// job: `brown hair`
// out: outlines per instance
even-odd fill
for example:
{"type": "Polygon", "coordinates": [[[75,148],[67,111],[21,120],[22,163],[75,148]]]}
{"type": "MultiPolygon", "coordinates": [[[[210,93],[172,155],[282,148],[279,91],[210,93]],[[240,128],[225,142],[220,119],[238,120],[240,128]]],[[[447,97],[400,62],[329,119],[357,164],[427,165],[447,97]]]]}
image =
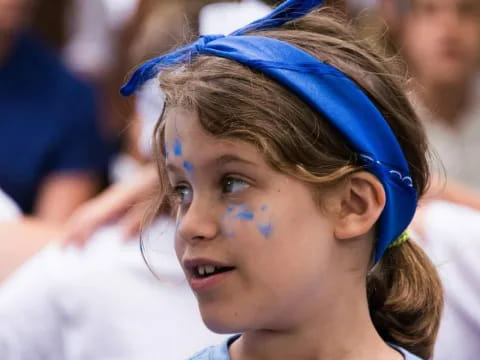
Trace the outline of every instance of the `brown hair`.
{"type": "MultiPolygon", "coordinates": [[[[196,112],[204,129],[213,136],[240,139],[256,145],[272,168],[311,184],[315,190],[338,184],[350,174],[363,168],[358,164],[355,154],[336,130],[315,111],[287,89],[263,75],[230,60],[208,56],[200,56],[188,64],[177,66],[160,73],[161,86],[166,95],[166,108],[180,106],[196,112]]],[[[428,181],[427,147],[423,129],[405,95],[399,78],[392,76],[392,66],[367,41],[356,39],[353,30],[337,19],[329,9],[323,8],[317,12],[273,30],[259,32],[258,34],[286,41],[306,51],[341,70],[360,86],[376,104],[395,133],[408,161],[415,187],[421,196],[428,181]]],[[[395,343],[424,358],[431,357],[443,303],[441,286],[435,269],[421,249],[410,241],[403,245],[390,249],[368,275],[367,290],[371,316],[377,330],[385,341],[395,343]]],[[[164,169],[163,121],[159,121],[156,132],[156,147],[162,193],[168,186],[164,169]]],[[[164,196],[157,209],[168,207],[168,198],[164,196]]]]}

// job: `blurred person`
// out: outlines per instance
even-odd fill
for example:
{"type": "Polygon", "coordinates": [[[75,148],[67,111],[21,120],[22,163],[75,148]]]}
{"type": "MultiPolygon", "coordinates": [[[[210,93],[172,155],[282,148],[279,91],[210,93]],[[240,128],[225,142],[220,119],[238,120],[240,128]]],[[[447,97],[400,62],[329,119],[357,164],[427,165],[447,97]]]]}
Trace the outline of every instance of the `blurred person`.
{"type": "Polygon", "coordinates": [[[430,143],[443,164],[447,175],[446,186],[441,177],[441,169],[438,169],[439,176],[433,182],[430,196],[440,198],[480,209],[480,171],[476,154],[480,151],[480,104],[478,100],[480,93],[479,65],[480,57],[480,2],[473,0],[419,0],[407,1],[381,0],[382,13],[390,29],[394,46],[399,49],[407,64],[409,73],[412,77],[413,102],[424,123],[430,143]]]}
{"type": "Polygon", "coordinates": [[[478,289],[480,282],[480,269],[477,264],[480,243],[478,223],[480,206],[480,176],[477,154],[480,149],[480,109],[478,101],[480,86],[478,71],[480,56],[480,3],[475,0],[422,0],[404,1],[382,0],[380,9],[389,27],[390,39],[389,46],[397,50],[404,58],[412,79],[412,100],[423,123],[433,150],[443,164],[448,179],[444,181],[441,167],[432,161],[432,167],[436,168],[438,174],[432,181],[429,201],[424,202],[417,213],[413,226],[423,247],[437,266],[445,289],[445,309],[434,354],[434,360],[460,359],[465,360],[477,360],[480,347],[477,340],[480,335],[480,316],[476,310],[478,302],[478,289]],[[449,202],[436,202],[431,199],[441,199],[449,202]]]}
{"type": "Polygon", "coordinates": [[[99,187],[99,180],[105,169],[107,160],[107,151],[97,123],[97,112],[95,95],[92,89],[80,81],[65,68],[55,54],[45,46],[28,29],[29,19],[36,3],[30,0],[0,0],[0,116],[2,120],[0,124],[0,187],[14,199],[24,214],[34,216],[53,223],[60,223],[66,219],[76,207],[96,193],[99,187]]]}

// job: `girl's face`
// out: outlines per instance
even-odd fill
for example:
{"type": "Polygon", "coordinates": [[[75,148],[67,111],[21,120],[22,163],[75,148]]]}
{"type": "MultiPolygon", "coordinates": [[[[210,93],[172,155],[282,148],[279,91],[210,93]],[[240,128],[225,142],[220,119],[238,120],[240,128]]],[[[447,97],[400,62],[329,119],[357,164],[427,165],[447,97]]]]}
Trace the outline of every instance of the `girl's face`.
{"type": "Polygon", "coordinates": [[[253,145],[239,140],[216,139],[205,132],[195,114],[177,108],[169,111],[166,117],[167,172],[178,206],[175,248],[187,278],[198,300],[203,319],[209,328],[218,332],[241,332],[258,329],[279,329],[288,327],[299,321],[308,321],[313,309],[328,305],[326,301],[335,301],[336,278],[335,273],[336,249],[332,217],[316,203],[309,188],[303,183],[270,168],[253,145]]]}

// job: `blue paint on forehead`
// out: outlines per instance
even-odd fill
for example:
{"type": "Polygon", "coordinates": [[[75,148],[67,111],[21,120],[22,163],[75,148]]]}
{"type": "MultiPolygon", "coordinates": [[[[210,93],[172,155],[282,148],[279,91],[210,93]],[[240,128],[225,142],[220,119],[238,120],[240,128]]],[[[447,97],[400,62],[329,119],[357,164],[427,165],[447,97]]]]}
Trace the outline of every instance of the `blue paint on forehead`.
{"type": "Polygon", "coordinates": [[[176,156],[181,156],[182,154],[182,146],[180,140],[177,138],[175,138],[174,145],[173,149],[175,157],[176,156]]]}

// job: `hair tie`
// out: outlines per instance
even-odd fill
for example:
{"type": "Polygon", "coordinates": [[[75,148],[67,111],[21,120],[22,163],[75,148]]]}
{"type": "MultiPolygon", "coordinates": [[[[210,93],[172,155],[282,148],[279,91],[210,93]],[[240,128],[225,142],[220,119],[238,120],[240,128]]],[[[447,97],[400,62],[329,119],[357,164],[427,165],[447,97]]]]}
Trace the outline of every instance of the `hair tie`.
{"type": "Polygon", "coordinates": [[[388,248],[391,249],[389,248],[397,247],[409,241],[410,237],[408,230],[405,230],[399,237],[390,244],[388,248]]]}

